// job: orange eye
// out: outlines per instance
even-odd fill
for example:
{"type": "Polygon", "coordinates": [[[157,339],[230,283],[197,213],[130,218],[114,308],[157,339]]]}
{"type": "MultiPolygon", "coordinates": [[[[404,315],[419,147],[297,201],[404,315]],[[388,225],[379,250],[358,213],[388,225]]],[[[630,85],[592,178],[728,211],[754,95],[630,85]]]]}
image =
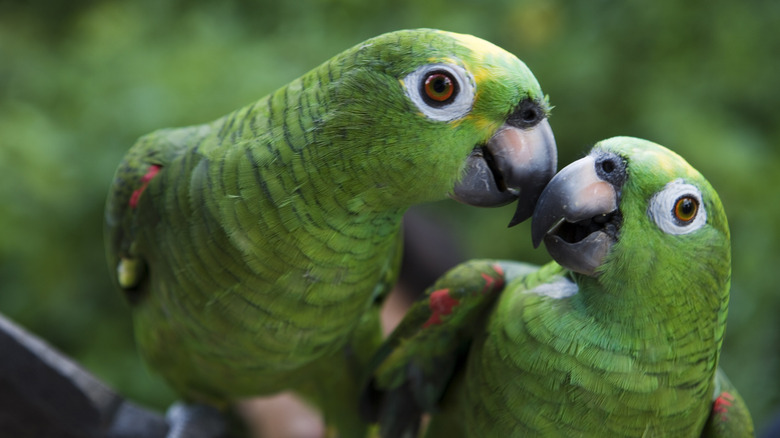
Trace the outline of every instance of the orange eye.
{"type": "Polygon", "coordinates": [[[683,223],[691,222],[696,216],[699,207],[698,202],[695,198],[688,196],[683,196],[676,201],[674,206],[673,213],[676,219],[683,223]]]}
{"type": "Polygon", "coordinates": [[[422,87],[425,100],[432,105],[439,105],[444,104],[451,100],[456,95],[456,83],[450,73],[443,71],[433,71],[426,76],[422,87]]]}

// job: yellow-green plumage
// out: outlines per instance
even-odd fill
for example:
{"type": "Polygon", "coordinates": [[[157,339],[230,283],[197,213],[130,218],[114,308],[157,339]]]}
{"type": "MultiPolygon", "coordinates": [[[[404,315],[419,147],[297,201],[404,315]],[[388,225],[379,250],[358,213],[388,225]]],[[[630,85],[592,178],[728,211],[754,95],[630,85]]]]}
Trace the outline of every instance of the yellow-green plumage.
{"type": "MultiPolygon", "coordinates": [[[[137,342],[144,357],[186,400],[221,405],[235,398],[295,389],[323,406],[329,421],[335,421],[344,436],[359,436],[363,427],[355,414],[358,369],[379,341],[378,303],[394,282],[398,270],[400,218],[409,205],[446,198],[463,176],[469,156],[487,142],[523,102],[535,109],[533,125],[546,119],[546,102],[533,75],[516,57],[478,38],[432,30],[413,30],[386,34],[355,46],[259,101],[208,124],[157,131],[139,139],[119,166],[106,208],[107,252],[111,268],[119,270],[119,283],[131,299],[137,342]],[[431,120],[410,97],[408,74],[433,63],[446,64],[451,71],[464,71],[478,91],[467,111],[448,121],[431,120]]],[[[554,155],[544,163],[554,170],[554,155]]],[[[538,196],[539,189],[531,190],[526,196],[538,196]]]]}
{"type": "MultiPolygon", "coordinates": [[[[470,328],[468,356],[444,394],[429,426],[428,437],[514,436],[519,437],[748,437],[754,434],[748,411],[734,388],[716,368],[725,328],[730,282],[730,236],[722,204],[708,182],[679,156],[660,146],[642,140],[620,137],[597,143],[590,155],[561,171],[544,190],[534,215],[534,239],[544,238],[549,251],[564,264],[583,272],[573,272],[553,261],[530,274],[508,262],[472,261],[440,280],[434,289],[455,290],[483,288],[484,275],[472,274],[471,280],[453,274],[473,266],[499,266],[507,283],[491,310],[480,317],[486,322],[470,328]],[[696,199],[698,209],[691,220],[679,220],[674,214],[687,218],[684,211],[675,211],[679,199],[696,199]]],[[[448,360],[446,348],[435,343],[448,342],[450,351],[459,347],[448,333],[462,328],[447,326],[454,316],[437,327],[420,328],[427,302],[416,305],[389,340],[399,350],[381,359],[375,380],[383,391],[397,391],[399,377],[388,383],[387,376],[403,370],[412,381],[424,381],[407,370],[414,364],[448,360]],[[426,356],[427,351],[446,352],[437,358],[426,356]],[[415,359],[397,362],[398,357],[415,359]]],[[[462,301],[455,306],[451,315],[477,307],[462,301]]],[[[491,301],[491,296],[478,296],[478,300],[491,301]]],[[[492,274],[484,267],[476,272],[492,274]]]]}

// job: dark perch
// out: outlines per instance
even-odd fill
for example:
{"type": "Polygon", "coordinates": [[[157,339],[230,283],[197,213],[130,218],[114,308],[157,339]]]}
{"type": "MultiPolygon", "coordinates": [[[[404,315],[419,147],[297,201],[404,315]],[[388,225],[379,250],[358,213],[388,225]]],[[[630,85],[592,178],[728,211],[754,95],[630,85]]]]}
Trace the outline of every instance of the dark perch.
{"type": "Polygon", "coordinates": [[[126,400],[67,357],[0,314],[0,437],[29,438],[121,438],[140,437],[149,438],[164,437],[168,428],[162,415],[143,408],[126,400]]]}

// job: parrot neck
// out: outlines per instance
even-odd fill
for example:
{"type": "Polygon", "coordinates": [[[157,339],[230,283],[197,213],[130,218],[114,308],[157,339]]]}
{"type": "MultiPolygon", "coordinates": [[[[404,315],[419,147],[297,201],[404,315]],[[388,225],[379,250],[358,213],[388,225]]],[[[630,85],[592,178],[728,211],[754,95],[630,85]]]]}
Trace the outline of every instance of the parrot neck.
{"type": "Polygon", "coordinates": [[[695,327],[713,341],[719,338],[715,335],[727,311],[728,294],[713,293],[697,284],[690,284],[685,287],[668,287],[668,285],[656,285],[654,281],[635,282],[615,284],[606,279],[587,277],[581,277],[576,279],[580,289],[580,299],[586,313],[597,322],[607,325],[613,325],[625,334],[630,331],[639,336],[673,340],[678,338],[680,327],[695,327]],[[629,288],[624,284],[634,284],[638,286],[629,288]],[[712,317],[719,314],[717,319],[712,317]]]}
{"type": "Polygon", "coordinates": [[[709,326],[711,334],[725,316],[727,310],[730,281],[730,257],[698,257],[689,253],[669,251],[663,252],[651,243],[647,245],[635,245],[619,248],[605,264],[598,277],[590,277],[578,274],[573,275],[581,290],[581,299],[589,314],[598,320],[615,322],[627,329],[634,329],[639,332],[648,330],[673,331],[684,324],[704,328],[709,326]]]}

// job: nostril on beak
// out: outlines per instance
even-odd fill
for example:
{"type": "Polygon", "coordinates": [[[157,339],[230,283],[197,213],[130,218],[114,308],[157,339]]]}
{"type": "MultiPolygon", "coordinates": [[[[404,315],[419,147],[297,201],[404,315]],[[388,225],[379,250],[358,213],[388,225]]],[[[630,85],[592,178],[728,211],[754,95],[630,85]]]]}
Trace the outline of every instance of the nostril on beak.
{"type": "Polygon", "coordinates": [[[533,123],[538,120],[539,116],[538,110],[535,108],[529,108],[522,111],[521,116],[524,122],[528,123],[529,124],[533,123]]]}
{"type": "Polygon", "coordinates": [[[606,173],[610,173],[615,169],[615,165],[614,161],[610,160],[604,160],[601,164],[602,170],[606,173]]]}
{"type": "Polygon", "coordinates": [[[523,99],[517,106],[508,117],[507,123],[511,126],[523,129],[528,129],[534,127],[547,117],[545,110],[541,103],[528,99],[523,99]]]}
{"type": "Polygon", "coordinates": [[[625,181],[626,175],[626,164],[624,158],[612,153],[604,153],[596,157],[595,167],[596,172],[599,178],[611,184],[616,187],[621,187],[625,181]]]}

